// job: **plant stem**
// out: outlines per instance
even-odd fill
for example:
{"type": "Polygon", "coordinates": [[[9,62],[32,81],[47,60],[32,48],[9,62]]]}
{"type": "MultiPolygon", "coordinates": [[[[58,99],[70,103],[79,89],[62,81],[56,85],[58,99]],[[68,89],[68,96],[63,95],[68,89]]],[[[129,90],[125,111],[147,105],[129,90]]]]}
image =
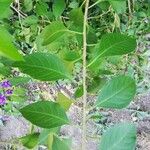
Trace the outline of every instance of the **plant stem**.
{"type": "Polygon", "coordinates": [[[94,3],[94,4],[89,7],[89,9],[90,9],[99,3],[103,1],[102,0],[98,0],[98,1],[94,3]]]}
{"type": "Polygon", "coordinates": [[[129,14],[129,22],[132,18],[132,11],[131,6],[131,2],[132,1],[128,0],[128,4],[129,14]]]}
{"type": "Polygon", "coordinates": [[[18,6],[17,10],[18,8],[18,17],[21,28],[22,30],[23,28],[21,19],[20,8],[20,1],[18,0],[16,0],[18,6]]]}
{"type": "Polygon", "coordinates": [[[89,0],[86,0],[85,7],[84,19],[83,28],[83,94],[84,92],[83,97],[83,122],[82,126],[83,130],[82,133],[83,131],[82,136],[82,150],[86,150],[86,111],[87,95],[87,91],[86,80],[87,72],[86,67],[87,63],[86,65],[87,61],[86,63],[87,49],[87,25],[88,19],[87,21],[88,15],[88,10],[89,4],[89,0]]]}

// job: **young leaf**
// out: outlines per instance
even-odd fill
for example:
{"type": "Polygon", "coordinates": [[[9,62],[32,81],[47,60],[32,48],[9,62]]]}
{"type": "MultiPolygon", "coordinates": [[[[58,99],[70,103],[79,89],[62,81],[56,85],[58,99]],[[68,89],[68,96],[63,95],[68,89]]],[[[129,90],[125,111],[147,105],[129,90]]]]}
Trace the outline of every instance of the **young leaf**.
{"type": "Polygon", "coordinates": [[[53,140],[53,133],[52,133],[48,135],[47,144],[47,146],[48,150],[52,150],[53,140]]]}
{"type": "Polygon", "coordinates": [[[104,35],[99,43],[96,45],[92,61],[90,63],[88,66],[90,66],[95,63],[102,57],[112,56],[119,55],[127,54],[135,50],[136,46],[136,40],[133,38],[126,35],[125,35],[118,33],[111,33],[104,35]]]}
{"type": "Polygon", "coordinates": [[[54,81],[59,79],[70,78],[70,76],[63,63],[56,55],[47,53],[33,53],[33,54],[25,56],[25,61],[23,62],[18,62],[14,63],[14,66],[20,68],[22,72],[27,74],[36,79],[44,81],[54,81]]]}
{"type": "Polygon", "coordinates": [[[42,33],[43,41],[43,46],[47,45],[57,40],[63,36],[67,31],[68,33],[68,29],[64,26],[62,22],[58,21],[55,21],[53,22],[49,25],[46,27],[45,28],[42,33]]]}
{"type": "Polygon", "coordinates": [[[136,92],[136,88],[135,81],[131,78],[127,76],[119,76],[117,77],[116,77],[107,83],[102,89],[98,97],[98,99],[96,105],[100,107],[109,108],[113,108],[120,109],[126,107],[131,101],[134,97],[136,92]]]}
{"type": "Polygon", "coordinates": [[[36,125],[43,128],[53,128],[58,127],[65,124],[68,124],[69,122],[65,112],[59,104],[49,101],[41,101],[29,105],[21,109],[20,110],[20,111],[24,118],[25,118],[35,125],[36,125]]]}
{"type": "Polygon", "coordinates": [[[20,142],[21,142],[23,146],[29,149],[33,149],[38,143],[39,133],[32,133],[34,134],[30,134],[20,138],[20,142]]]}
{"type": "Polygon", "coordinates": [[[70,150],[71,141],[67,139],[63,139],[63,140],[55,136],[54,135],[53,140],[52,150],[70,150]]]}
{"type": "Polygon", "coordinates": [[[76,90],[74,96],[76,98],[81,98],[79,97],[83,96],[83,85],[80,85],[76,90]]]}
{"type": "Polygon", "coordinates": [[[106,83],[106,79],[97,77],[94,77],[90,83],[89,84],[87,88],[87,90],[90,94],[94,94],[98,92],[104,85],[106,83]]]}
{"type": "Polygon", "coordinates": [[[54,0],[53,7],[53,13],[56,18],[60,16],[63,12],[65,8],[66,4],[65,5],[65,0],[54,0]]]}
{"type": "Polygon", "coordinates": [[[19,61],[23,61],[23,59],[22,55],[18,52],[17,48],[13,45],[13,38],[11,36],[4,27],[0,26],[0,55],[8,58],[12,60],[19,61]]]}
{"type": "Polygon", "coordinates": [[[70,99],[61,93],[58,93],[57,102],[59,105],[63,107],[65,111],[69,110],[70,107],[73,102],[74,101],[70,99]]]}
{"type": "Polygon", "coordinates": [[[113,127],[107,130],[104,134],[101,139],[101,141],[100,145],[99,150],[122,150],[120,149],[129,150],[133,150],[135,149],[136,141],[136,129],[134,125],[135,124],[125,123],[121,123],[117,125],[116,125],[113,127]]]}

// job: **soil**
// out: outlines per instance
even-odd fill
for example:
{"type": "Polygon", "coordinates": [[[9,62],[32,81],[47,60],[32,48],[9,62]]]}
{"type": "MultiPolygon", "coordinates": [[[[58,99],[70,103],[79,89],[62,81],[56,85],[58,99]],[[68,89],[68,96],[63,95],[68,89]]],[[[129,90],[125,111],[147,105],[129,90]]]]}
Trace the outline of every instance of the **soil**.
{"type": "MultiPolygon", "coordinates": [[[[119,122],[127,121],[131,122],[135,122],[137,125],[138,136],[137,139],[137,150],[150,150],[150,113],[149,115],[150,109],[150,94],[146,94],[148,95],[141,96],[136,99],[134,103],[129,106],[129,108],[117,111],[113,110],[101,110],[100,112],[103,114],[104,118],[101,122],[96,122],[92,120],[89,120],[87,124],[87,132],[88,136],[87,143],[87,149],[98,150],[98,144],[99,146],[98,140],[105,126],[109,126],[119,122]]],[[[18,117],[10,116],[3,126],[0,127],[0,150],[11,150],[11,140],[24,135],[27,134],[29,130],[29,126],[27,121],[21,117],[18,117]]],[[[82,113],[81,106],[80,108],[81,103],[78,104],[71,107],[68,113],[68,116],[74,126],[66,126],[62,127],[61,131],[61,135],[63,136],[67,136],[71,138],[72,138],[72,149],[75,150],[80,150],[81,148],[81,139],[82,131],[80,127],[79,127],[81,123],[82,119],[82,113]]],[[[89,97],[89,101],[93,101],[93,97],[89,97]]],[[[21,148],[18,149],[21,150],[21,148]]]]}

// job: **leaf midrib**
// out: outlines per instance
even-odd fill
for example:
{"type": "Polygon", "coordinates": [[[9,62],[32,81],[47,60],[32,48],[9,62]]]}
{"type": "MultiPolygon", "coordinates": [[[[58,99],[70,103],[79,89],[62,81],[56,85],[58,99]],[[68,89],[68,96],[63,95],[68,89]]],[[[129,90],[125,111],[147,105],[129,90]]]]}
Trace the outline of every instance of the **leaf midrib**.
{"type": "Polygon", "coordinates": [[[43,43],[46,44],[48,40],[56,34],[60,32],[67,32],[69,30],[66,29],[62,29],[64,30],[60,30],[55,32],[46,38],[43,43]]]}
{"type": "MultiPolygon", "coordinates": [[[[65,77],[69,78],[69,76],[66,76],[64,72],[64,74],[53,69],[42,66],[37,66],[33,65],[23,64],[28,67],[32,67],[36,68],[43,69],[50,71],[52,71],[61,75],[65,77]]],[[[23,69],[24,69],[24,68],[23,67],[23,69]]]]}
{"type": "Polygon", "coordinates": [[[116,43],[113,45],[112,45],[104,50],[101,54],[96,57],[88,66],[91,66],[98,58],[99,60],[99,56],[100,57],[107,51],[113,47],[126,41],[128,41],[128,39],[126,40],[124,40],[120,42],[116,43]]]}
{"type": "MultiPolygon", "coordinates": [[[[49,117],[55,118],[58,119],[64,122],[64,123],[68,123],[68,121],[64,119],[61,118],[55,115],[49,114],[48,113],[39,112],[39,111],[30,111],[29,109],[28,111],[24,111],[24,112],[31,112],[31,113],[41,114],[41,115],[45,115],[49,117]]],[[[23,110],[22,110],[23,111],[23,110]]]]}

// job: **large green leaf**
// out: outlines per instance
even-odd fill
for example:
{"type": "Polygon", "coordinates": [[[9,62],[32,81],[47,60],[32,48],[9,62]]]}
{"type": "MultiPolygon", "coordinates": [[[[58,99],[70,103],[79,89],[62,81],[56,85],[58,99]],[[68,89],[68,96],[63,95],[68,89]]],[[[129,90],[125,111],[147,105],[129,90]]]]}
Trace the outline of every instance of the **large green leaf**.
{"type": "Polygon", "coordinates": [[[134,125],[135,124],[125,123],[121,123],[117,125],[116,125],[113,127],[107,130],[104,134],[101,139],[101,141],[100,145],[99,150],[133,150],[135,149],[136,141],[136,129],[134,125]]]}
{"type": "Polygon", "coordinates": [[[100,107],[109,108],[115,108],[120,109],[126,107],[131,101],[134,97],[136,92],[136,88],[135,81],[131,78],[127,76],[119,76],[117,77],[116,77],[107,83],[102,89],[98,97],[97,103],[96,105],[100,107]]]}
{"type": "Polygon", "coordinates": [[[0,19],[6,18],[10,16],[9,15],[11,14],[10,4],[12,3],[12,0],[0,0],[0,19]]]}
{"type": "Polygon", "coordinates": [[[13,42],[13,38],[11,36],[4,27],[0,26],[0,55],[16,61],[22,61],[23,59],[22,55],[18,52],[17,48],[14,46],[13,42]]]}
{"type": "Polygon", "coordinates": [[[44,81],[52,81],[60,79],[69,78],[70,78],[70,76],[63,63],[56,55],[47,53],[33,53],[33,54],[25,56],[25,61],[23,62],[17,62],[13,65],[16,67],[20,67],[19,68],[22,72],[27,74],[36,79],[44,81]]]}
{"type": "Polygon", "coordinates": [[[95,63],[102,57],[112,56],[119,55],[127,54],[135,50],[136,46],[136,42],[135,38],[129,37],[129,36],[118,33],[111,33],[104,35],[101,40],[96,46],[94,51],[93,58],[89,65],[87,66],[91,66],[94,62],[95,63]]]}
{"type": "Polygon", "coordinates": [[[64,10],[66,5],[65,0],[54,0],[53,9],[54,16],[57,18],[58,17],[62,14],[64,10]]]}
{"type": "Polygon", "coordinates": [[[25,118],[35,125],[36,125],[43,128],[53,128],[58,127],[65,124],[68,124],[69,122],[65,112],[59,104],[49,101],[41,101],[34,103],[27,106],[21,109],[20,110],[20,111],[25,118]]]}
{"type": "Polygon", "coordinates": [[[47,45],[57,40],[63,36],[67,31],[68,33],[68,29],[64,26],[62,22],[58,21],[55,21],[53,22],[49,25],[45,27],[42,33],[43,41],[43,45],[47,45]]]}
{"type": "Polygon", "coordinates": [[[61,139],[55,136],[54,135],[53,140],[52,150],[68,150],[72,149],[70,148],[71,142],[71,140],[67,139],[61,139]]]}
{"type": "Polygon", "coordinates": [[[33,149],[38,143],[39,133],[32,133],[34,134],[30,134],[20,138],[20,143],[21,141],[22,145],[29,149],[33,149]]]}

